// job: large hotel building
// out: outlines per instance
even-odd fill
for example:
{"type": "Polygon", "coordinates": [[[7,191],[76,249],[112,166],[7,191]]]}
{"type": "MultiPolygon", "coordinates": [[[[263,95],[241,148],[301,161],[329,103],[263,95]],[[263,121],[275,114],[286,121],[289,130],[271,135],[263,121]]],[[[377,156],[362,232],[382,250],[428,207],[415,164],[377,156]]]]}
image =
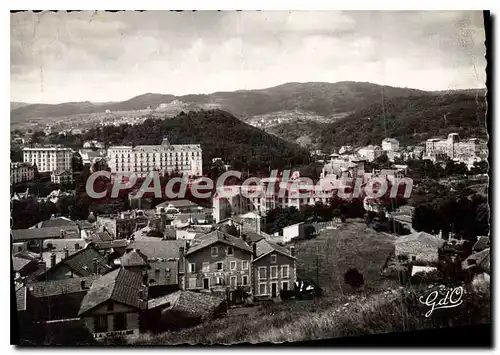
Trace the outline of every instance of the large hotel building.
{"type": "Polygon", "coordinates": [[[145,177],[152,171],[157,171],[163,174],[168,173],[177,172],[182,174],[187,173],[191,176],[202,176],[202,150],[200,144],[176,145],[171,145],[166,137],[160,145],[117,146],[108,147],[108,164],[112,173],[125,173],[132,172],[136,173],[138,178],[145,177]]]}
{"type": "Polygon", "coordinates": [[[32,164],[36,166],[39,172],[45,172],[64,171],[71,170],[72,151],[70,148],[54,147],[32,147],[23,149],[23,162],[32,164]]]}

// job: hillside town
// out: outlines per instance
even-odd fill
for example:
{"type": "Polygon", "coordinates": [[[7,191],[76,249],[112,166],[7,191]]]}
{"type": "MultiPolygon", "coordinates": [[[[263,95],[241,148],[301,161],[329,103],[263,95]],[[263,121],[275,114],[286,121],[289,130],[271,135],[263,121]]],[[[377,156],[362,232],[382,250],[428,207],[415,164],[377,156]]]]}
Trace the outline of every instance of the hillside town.
{"type": "Polygon", "coordinates": [[[10,13],[11,79],[10,142],[10,262],[11,344],[27,347],[56,346],[110,346],[279,344],[337,342],[352,345],[366,341],[383,346],[392,342],[386,336],[400,337],[391,343],[454,345],[486,343],[491,332],[491,137],[491,88],[486,86],[488,43],[484,30],[489,11],[388,11],[217,11],[20,11],[10,13]]]}
{"type": "MultiPolygon", "coordinates": [[[[13,275],[20,329],[27,332],[42,326],[47,331],[80,324],[98,341],[123,337],[129,340],[139,338],[141,334],[190,327],[216,317],[226,316],[236,310],[295,300],[316,299],[321,292],[317,280],[305,277],[297,270],[296,244],[322,235],[347,223],[345,215],[336,215],[319,223],[307,221],[285,223],[271,233],[265,226],[274,211],[330,206],[340,187],[334,184],[321,194],[313,193],[306,197],[299,196],[290,187],[300,176],[296,171],[288,183],[280,177],[262,179],[264,188],[274,181],[285,186],[287,192],[283,197],[270,188],[259,196],[245,197],[242,185],[225,186],[231,197],[220,196],[217,192],[202,205],[186,199],[167,200],[153,206],[150,199],[141,197],[134,201],[134,193],[129,194],[132,210],[114,210],[111,214],[89,214],[86,219],[73,220],[67,215],[54,215],[27,228],[11,230],[13,275]]],[[[86,169],[108,168],[112,175],[134,172],[144,179],[150,171],[187,173],[192,181],[202,176],[202,149],[200,145],[174,145],[165,137],[160,145],[107,147],[99,141],[88,141],[77,151],[61,146],[28,146],[23,149],[23,162],[11,162],[12,203],[30,199],[55,202],[74,193],[75,182],[72,159],[78,153],[86,169]],[[45,196],[37,196],[35,191],[15,192],[16,186],[49,181],[60,188],[45,196]]],[[[437,165],[441,162],[464,163],[468,169],[487,158],[487,147],[475,137],[462,141],[451,132],[446,140],[428,139],[422,147],[401,147],[395,138],[384,139],[381,146],[356,147],[343,145],[337,152],[326,156],[320,152],[312,152],[314,158],[324,165],[319,179],[360,177],[364,184],[375,175],[393,182],[406,176],[409,169],[405,160],[428,160],[437,165]],[[390,168],[365,170],[365,165],[375,162],[383,155],[387,157],[390,168]]],[[[474,243],[455,234],[448,237],[413,229],[412,221],[416,208],[403,203],[396,209],[388,209],[380,201],[364,197],[363,204],[365,219],[370,213],[402,226],[403,234],[393,229],[394,247],[381,267],[386,275],[399,267],[407,267],[410,277],[435,273],[453,257],[459,261],[464,273],[490,275],[489,235],[477,235],[474,243]]],[[[26,333],[26,340],[35,335],[26,333]]]]}

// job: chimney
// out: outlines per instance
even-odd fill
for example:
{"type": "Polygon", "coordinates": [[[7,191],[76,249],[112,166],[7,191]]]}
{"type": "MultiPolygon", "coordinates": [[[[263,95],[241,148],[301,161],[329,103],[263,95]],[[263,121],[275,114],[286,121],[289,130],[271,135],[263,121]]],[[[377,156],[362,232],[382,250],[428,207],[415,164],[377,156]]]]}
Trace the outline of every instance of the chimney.
{"type": "Polygon", "coordinates": [[[98,264],[97,262],[97,258],[94,258],[93,261],[93,267],[94,267],[93,269],[95,274],[98,274],[98,270],[97,268],[98,264]]]}
{"type": "Polygon", "coordinates": [[[86,288],[85,281],[86,280],[81,280],[80,282],[81,288],[82,290],[86,288]]]}
{"type": "Polygon", "coordinates": [[[56,255],[53,253],[52,252],[50,259],[50,267],[53,268],[55,266],[56,262],[56,255]]]}
{"type": "Polygon", "coordinates": [[[253,257],[256,258],[257,256],[257,247],[255,242],[253,245],[253,257]]]}
{"type": "Polygon", "coordinates": [[[68,248],[64,247],[66,248],[64,248],[65,258],[68,258],[69,256],[69,252],[68,248]]]}
{"type": "Polygon", "coordinates": [[[291,245],[290,248],[290,253],[292,257],[295,257],[295,246],[291,245]]]}

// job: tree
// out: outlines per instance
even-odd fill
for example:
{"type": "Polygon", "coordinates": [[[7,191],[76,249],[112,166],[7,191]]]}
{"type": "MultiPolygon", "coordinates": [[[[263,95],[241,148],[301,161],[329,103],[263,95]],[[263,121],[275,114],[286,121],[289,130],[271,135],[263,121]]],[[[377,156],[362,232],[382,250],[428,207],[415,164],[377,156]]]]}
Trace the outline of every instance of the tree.
{"type": "Polygon", "coordinates": [[[346,284],[350,285],[353,289],[359,289],[364,283],[364,278],[362,274],[355,268],[351,268],[346,271],[346,272],[344,276],[344,280],[346,284]]]}
{"type": "Polygon", "coordinates": [[[32,136],[31,139],[31,143],[34,144],[38,144],[43,143],[43,141],[46,135],[45,134],[43,131],[35,131],[32,136]]]}

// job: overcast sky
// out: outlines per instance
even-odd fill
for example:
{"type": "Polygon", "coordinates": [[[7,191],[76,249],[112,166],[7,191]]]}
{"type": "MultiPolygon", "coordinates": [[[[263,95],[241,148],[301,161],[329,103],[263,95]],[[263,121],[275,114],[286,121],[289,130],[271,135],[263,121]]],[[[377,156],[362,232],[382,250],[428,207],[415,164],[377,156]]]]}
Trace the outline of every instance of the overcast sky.
{"type": "Polygon", "coordinates": [[[50,103],[74,101],[119,101],[145,93],[167,93],[177,95],[264,88],[288,82],[309,82],[363,81],[402,87],[437,90],[485,87],[484,28],[481,12],[252,12],[132,12],[113,13],[99,12],[22,14],[11,14],[11,101],[50,103]]]}

